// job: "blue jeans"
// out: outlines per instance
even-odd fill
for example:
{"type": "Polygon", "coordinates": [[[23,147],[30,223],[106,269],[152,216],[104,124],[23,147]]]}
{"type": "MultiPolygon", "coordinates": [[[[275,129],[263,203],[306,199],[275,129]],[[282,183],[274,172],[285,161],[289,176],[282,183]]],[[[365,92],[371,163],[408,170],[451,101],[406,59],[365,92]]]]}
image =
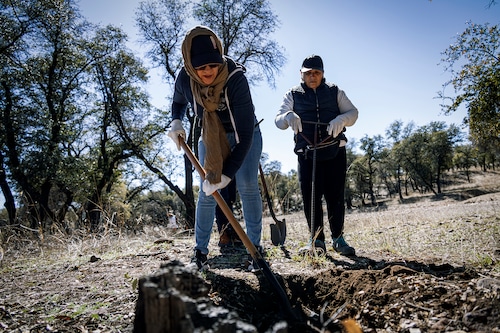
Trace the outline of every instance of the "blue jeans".
{"type": "MultiPolygon", "coordinates": [[[[251,242],[256,246],[260,246],[262,227],[262,201],[258,181],[258,167],[262,151],[262,138],[260,130],[257,126],[254,132],[253,142],[240,168],[235,175],[237,190],[241,199],[243,212],[247,234],[251,242]]],[[[214,222],[216,202],[212,195],[208,196],[201,190],[201,182],[196,210],[195,225],[195,239],[196,243],[195,248],[205,254],[209,254],[208,246],[214,222]]],[[[206,151],[202,139],[199,142],[199,159],[203,166],[206,151]]],[[[231,146],[236,145],[234,133],[227,133],[227,137],[231,146]]]]}

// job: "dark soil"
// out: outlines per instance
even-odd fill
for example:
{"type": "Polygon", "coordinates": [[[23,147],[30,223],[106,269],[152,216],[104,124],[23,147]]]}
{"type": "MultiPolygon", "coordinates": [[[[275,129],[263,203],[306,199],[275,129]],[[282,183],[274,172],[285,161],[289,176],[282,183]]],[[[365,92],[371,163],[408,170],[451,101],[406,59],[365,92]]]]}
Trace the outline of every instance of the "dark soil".
{"type": "MultiPolygon", "coordinates": [[[[416,261],[389,261],[365,257],[343,258],[327,256],[329,268],[305,269],[295,273],[281,274],[280,279],[284,286],[293,307],[300,308],[300,313],[311,316],[311,323],[306,331],[303,323],[290,323],[290,332],[317,332],[321,325],[334,315],[336,319],[356,318],[366,332],[404,332],[418,332],[434,332],[457,331],[492,332],[500,329],[500,280],[497,273],[492,275],[486,270],[480,271],[462,266],[440,265],[416,261]]],[[[206,274],[218,304],[230,309],[235,309],[243,319],[255,325],[263,333],[275,323],[277,318],[287,318],[280,309],[282,305],[275,291],[262,274],[256,274],[254,278],[250,278],[244,274],[226,273],[215,270],[206,274]]]]}

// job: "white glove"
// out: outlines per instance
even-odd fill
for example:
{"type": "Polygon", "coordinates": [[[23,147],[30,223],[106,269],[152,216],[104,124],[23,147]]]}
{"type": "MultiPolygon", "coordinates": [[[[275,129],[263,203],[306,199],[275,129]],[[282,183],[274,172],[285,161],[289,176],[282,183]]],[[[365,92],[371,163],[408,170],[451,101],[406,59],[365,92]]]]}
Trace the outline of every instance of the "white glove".
{"type": "Polygon", "coordinates": [[[336,118],[329,122],[327,129],[328,134],[335,138],[342,132],[344,127],[344,123],[342,119],[336,118]]]}
{"type": "Polygon", "coordinates": [[[181,149],[179,140],[179,136],[181,136],[184,140],[186,136],[186,135],[185,131],[182,125],[182,123],[180,119],[175,119],[171,122],[171,126],[170,129],[167,134],[174,142],[176,145],[178,150],[180,150],[181,149]]]}
{"type": "Polygon", "coordinates": [[[300,116],[298,116],[295,112],[291,111],[292,112],[287,113],[285,117],[285,120],[287,121],[289,128],[290,126],[296,135],[298,132],[302,132],[302,124],[300,116]]]}
{"type": "Polygon", "coordinates": [[[207,180],[206,179],[203,181],[202,188],[206,195],[207,196],[211,195],[211,194],[220,189],[224,188],[230,183],[231,179],[223,174],[221,176],[221,181],[218,183],[213,184],[211,183],[207,180]]]}

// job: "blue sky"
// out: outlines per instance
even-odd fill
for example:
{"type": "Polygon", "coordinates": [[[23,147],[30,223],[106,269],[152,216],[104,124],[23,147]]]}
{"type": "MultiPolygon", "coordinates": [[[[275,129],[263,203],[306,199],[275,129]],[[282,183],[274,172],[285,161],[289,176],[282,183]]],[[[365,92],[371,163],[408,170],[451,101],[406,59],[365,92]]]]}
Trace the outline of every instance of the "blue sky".
{"type": "MultiPolygon", "coordinates": [[[[299,70],[303,59],[311,54],[318,54],[324,59],[326,79],[335,83],[343,90],[359,110],[359,118],[356,124],[347,130],[347,137],[358,141],[364,136],[385,135],[385,130],[394,120],[401,120],[406,124],[412,121],[421,126],[433,121],[460,124],[465,114],[465,108],[449,117],[441,114],[440,101],[436,97],[442,86],[450,77],[439,64],[442,52],[466,29],[466,22],[500,24],[500,4],[487,9],[489,0],[271,0],[271,7],[282,23],[272,38],[285,48],[288,61],[276,81],[276,89],[272,89],[264,83],[251,89],[258,119],[265,119],[261,125],[264,142],[264,152],[269,154],[269,159],[281,162],[283,173],[296,168],[296,159],[293,153],[293,136],[291,130],[281,131],[274,126],[274,116],[278,110],[285,92],[300,81],[299,70]]],[[[136,29],[134,23],[134,13],[139,0],[80,0],[81,13],[91,22],[121,26],[129,35],[129,46],[140,54],[136,29]]],[[[160,74],[152,72],[148,89],[154,106],[167,108],[167,85],[161,82],[160,74]]]]}

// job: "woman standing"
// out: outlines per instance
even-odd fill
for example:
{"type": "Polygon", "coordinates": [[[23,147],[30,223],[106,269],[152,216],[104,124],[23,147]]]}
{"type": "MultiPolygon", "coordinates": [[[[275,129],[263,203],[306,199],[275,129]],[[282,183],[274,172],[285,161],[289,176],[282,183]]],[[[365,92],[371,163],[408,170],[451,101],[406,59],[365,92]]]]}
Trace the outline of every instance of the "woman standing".
{"type": "Polygon", "coordinates": [[[332,245],[335,251],[343,255],[350,256],[355,256],[355,249],[346,242],[343,235],[345,214],[344,197],[347,165],[346,148],[347,139],[344,134],[345,128],[354,125],[358,117],[358,110],[347,97],[344,91],[325,79],[323,61],[319,55],[312,55],[304,59],[300,73],[301,83],[286,92],[281,106],[275,119],[276,126],[284,131],[289,127],[294,131],[295,146],[294,150],[298,158],[298,172],[304,206],[305,215],[308,225],[311,230],[311,242],[305,250],[313,246],[326,252],[322,202],[323,197],[326,203],[328,219],[332,238],[332,245]],[[313,245],[312,238],[316,238],[313,245]]]}
{"type": "Polygon", "coordinates": [[[214,191],[225,188],[234,177],[242,203],[247,236],[259,250],[262,227],[262,203],[258,182],[258,166],[262,150],[262,139],[255,115],[248,82],[244,74],[244,68],[223,54],[221,41],[215,33],[207,27],[197,26],[187,32],[182,45],[184,65],[176,79],[172,107],[172,117],[171,128],[168,134],[180,150],[179,136],[185,138],[185,132],[181,123],[189,103],[202,123],[202,134],[199,144],[199,158],[206,171],[206,179],[201,185],[196,209],[195,226],[195,252],[193,260],[200,270],[207,266],[208,245],[213,226],[216,202],[211,195],[214,191]]]}

